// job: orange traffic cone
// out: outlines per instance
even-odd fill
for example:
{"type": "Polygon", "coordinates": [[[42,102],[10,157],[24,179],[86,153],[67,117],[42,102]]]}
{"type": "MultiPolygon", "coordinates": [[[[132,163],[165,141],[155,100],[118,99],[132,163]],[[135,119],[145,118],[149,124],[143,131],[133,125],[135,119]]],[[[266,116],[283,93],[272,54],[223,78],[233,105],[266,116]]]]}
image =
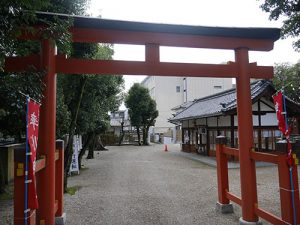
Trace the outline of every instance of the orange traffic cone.
{"type": "Polygon", "coordinates": [[[168,150],[168,148],[166,144],[164,146],[164,151],[167,152],[168,150]]]}

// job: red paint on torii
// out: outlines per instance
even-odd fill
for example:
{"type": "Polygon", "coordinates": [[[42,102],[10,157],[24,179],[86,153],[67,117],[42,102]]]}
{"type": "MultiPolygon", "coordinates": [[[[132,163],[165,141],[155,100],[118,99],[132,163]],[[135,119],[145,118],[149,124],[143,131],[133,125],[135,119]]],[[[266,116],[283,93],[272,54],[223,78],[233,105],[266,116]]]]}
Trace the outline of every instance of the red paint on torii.
{"type": "MultiPolygon", "coordinates": [[[[273,78],[273,67],[263,66],[258,66],[254,63],[249,63],[248,50],[263,51],[271,51],[275,42],[279,37],[280,30],[272,28],[230,28],[156,24],[98,19],[99,18],[73,17],[74,25],[71,29],[72,38],[73,42],[82,42],[130,44],[145,45],[145,62],[127,61],[75,59],[56,55],[54,43],[49,40],[42,40],[42,54],[25,57],[11,57],[6,59],[5,70],[12,72],[28,70],[28,65],[33,65],[38,69],[42,69],[46,71],[45,81],[46,87],[44,91],[41,112],[41,123],[38,152],[46,156],[46,169],[38,177],[38,184],[40,207],[38,214],[38,222],[43,221],[45,225],[53,225],[55,220],[55,166],[56,92],[56,73],[73,74],[118,74],[173,76],[218,77],[236,78],[237,93],[239,149],[241,181],[242,217],[244,221],[253,222],[259,221],[255,209],[257,202],[257,196],[255,166],[250,156],[253,144],[253,130],[250,88],[250,78],[273,78]],[[166,63],[159,60],[159,46],[191,47],[196,48],[229,49],[235,51],[235,61],[225,64],[166,63]]],[[[39,26],[39,31],[35,35],[29,34],[23,34],[22,39],[40,39],[40,35],[43,31],[43,26],[39,26]]],[[[47,13],[39,13],[38,17],[52,19],[55,14],[47,13]]],[[[67,18],[72,17],[67,15],[57,15],[61,18],[67,18]]]]}

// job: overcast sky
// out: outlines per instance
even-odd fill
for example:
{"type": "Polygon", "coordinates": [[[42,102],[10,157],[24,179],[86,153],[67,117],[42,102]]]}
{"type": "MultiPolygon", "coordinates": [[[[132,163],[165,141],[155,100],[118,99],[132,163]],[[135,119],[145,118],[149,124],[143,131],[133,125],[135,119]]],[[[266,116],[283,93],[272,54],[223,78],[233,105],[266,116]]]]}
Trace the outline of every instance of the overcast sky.
{"type": "MultiPolygon", "coordinates": [[[[91,6],[89,12],[94,16],[100,15],[106,19],[111,19],[135,21],[162,23],[209,26],[246,27],[281,27],[281,21],[268,21],[268,14],[263,12],[259,7],[262,1],[252,0],[177,0],[154,0],[148,1],[144,0],[91,0],[91,6]]],[[[218,63],[230,61],[234,61],[234,56],[233,51],[228,51],[174,48],[161,47],[161,52],[160,61],[207,63],[218,63]]],[[[260,65],[274,65],[274,63],[287,62],[296,63],[299,59],[299,54],[294,51],[292,47],[292,38],[275,42],[274,50],[270,52],[250,52],[250,62],[256,62],[260,65]]],[[[144,46],[135,46],[115,45],[115,52],[114,59],[123,60],[144,60],[144,46]]],[[[133,82],[140,82],[145,76],[125,76],[127,90],[133,82]]]]}

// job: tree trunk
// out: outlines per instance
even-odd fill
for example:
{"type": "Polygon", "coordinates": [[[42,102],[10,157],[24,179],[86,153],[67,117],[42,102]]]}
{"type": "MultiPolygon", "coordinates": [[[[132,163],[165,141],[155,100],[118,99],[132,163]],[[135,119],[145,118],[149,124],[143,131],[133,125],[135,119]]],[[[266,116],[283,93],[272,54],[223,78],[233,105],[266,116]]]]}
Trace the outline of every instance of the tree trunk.
{"type": "Polygon", "coordinates": [[[87,139],[85,143],[78,156],[79,169],[81,169],[81,166],[82,158],[88,148],[88,147],[91,143],[93,139],[93,132],[89,132],[87,136],[87,139]]]}
{"type": "Polygon", "coordinates": [[[148,127],[143,127],[143,145],[149,145],[148,140],[148,127]]]}
{"type": "Polygon", "coordinates": [[[5,181],[4,168],[4,164],[1,159],[0,157],[0,194],[4,193],[5,189],[4,186],[5,188],[5,181]]]}
{"type": "Polygon", "coordinates": [[[121,122],[121,129],[119,141],[118,145],[120,146],[122,143],[124,136],[124,122],[121,122]]]}
{"type": "Polygon", "coordinates": [[[96,140],[96,136],[94,131],[93,136],[92,140],[93,140],[89,146],[89,149],[87,159],[93,159],[94,157],[94,151],[96,140]]]}
{"type": "Polygon", "coordinates": [[[138,141],[138,145],[141,145],[140,133],[140,129],[141,128],[137,127],[137,131],[138,141]]]}
{"type": "Polygon", "coordinates": [[[82,98],[86,82],[87,82],[87,77],[85,76],[83,77],[82,78],[80,84],[81,84],[79,89],[78,96],[74,113],[72,117],[71,123],[69,129],[69,140],[66,146],[64,154],[64,190],[66,193],[67,189],[67,177],[69,172],[72,159],[73,149],[73,137],[75,133],[76,126],[78,114],[82,98]]]}
{"type": "Polygon", "coordinates": [[[142,140],[143,140],[142,143],[144,145],[146,145],[146,141],[145,136],[146,138],[145,133],[145,128],[143,125],[142,130],[143,135],[142,140]]]}
{"type": "Polygon", "coordinates": [[[109,149],[105,148],[104,144],[102,143],[101,136],[99,133],[96,137],[96,145],[95,150],[101,151],[102,150],[107,150],[109,149]]]}

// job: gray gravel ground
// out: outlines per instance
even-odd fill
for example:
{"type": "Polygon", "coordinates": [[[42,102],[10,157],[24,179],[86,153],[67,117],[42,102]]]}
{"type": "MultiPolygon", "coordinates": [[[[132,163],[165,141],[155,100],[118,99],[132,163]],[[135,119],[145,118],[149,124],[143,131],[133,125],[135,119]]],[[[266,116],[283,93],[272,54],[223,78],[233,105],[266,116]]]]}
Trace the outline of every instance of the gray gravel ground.
{"type": "MultiPolygon", "coordinates": [[[[163,145],[153,145],[144,147],[135,146],[109,147],[109,151],[95,153],[95,159],[84,161],[86,168],[79,176],[74,176],[69,179],[69,186],[78,186],[78,190],[74,196],[65,195],[65,209],[68,225],[94,225],[98,224],[117,225],[157,225],[180,224],[184,225],[197,224],[237,224],[241,214],[239,205],[234,205],[235,214],[223,215],[215,213],[215,206],[217,199],[217,187],[216,168],[183,157],[175,153],[179,151],[179,145],[171,145],[168,152],[163,152],[163,145]]],[[[277,168],[272,166],[265,168],[257,168],[257,176],[259,204],[262,208],[279,215],[279,198],[277,168]]],[[[229,169],[230,181],[230,190],[240,196],[239,177],[239,169],[229,169]]]]}

